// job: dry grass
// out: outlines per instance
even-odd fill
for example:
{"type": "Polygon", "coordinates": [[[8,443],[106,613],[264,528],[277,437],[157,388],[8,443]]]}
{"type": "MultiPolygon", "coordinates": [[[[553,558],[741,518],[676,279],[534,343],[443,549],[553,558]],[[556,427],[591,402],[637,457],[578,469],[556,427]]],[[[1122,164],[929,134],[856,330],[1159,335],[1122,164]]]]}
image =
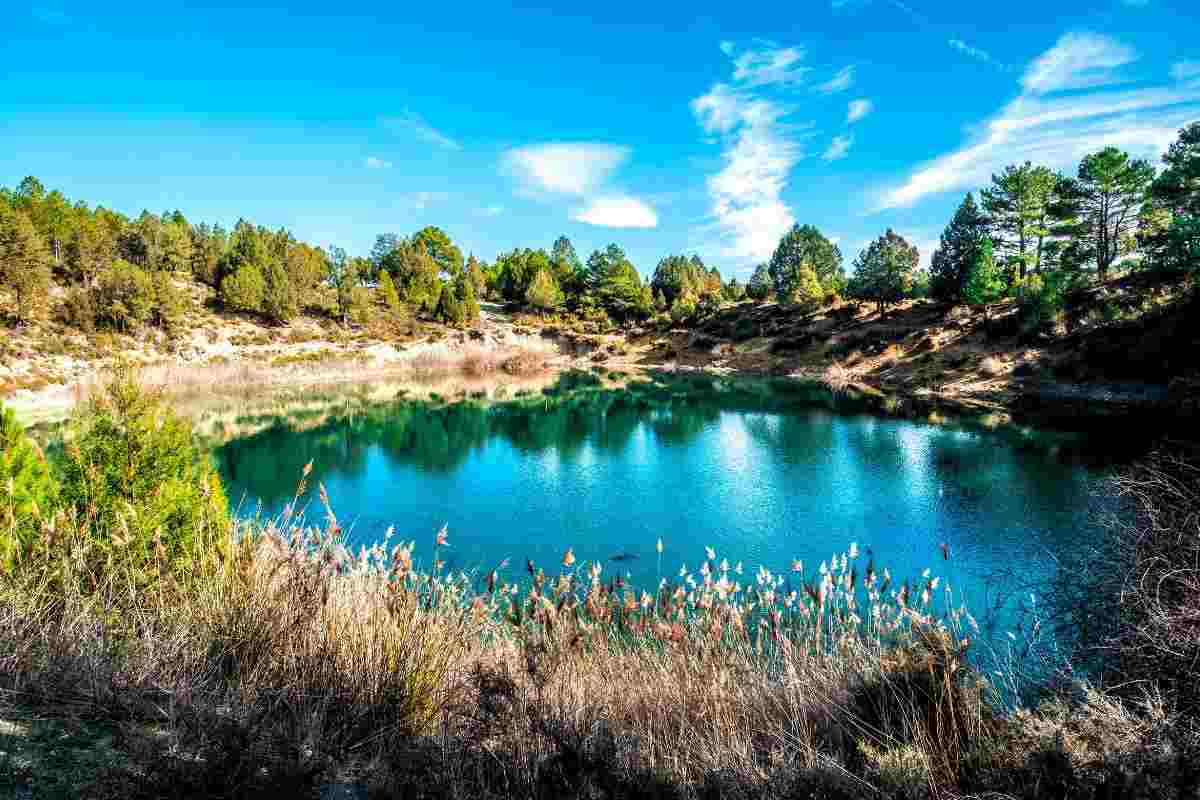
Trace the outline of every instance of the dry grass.
{"type": "Polygon", "coordinates": [[[825,368],[821,380],[835,393],[843,393],[855,383],[853,372],[842,362],[834,361],[825,368]]]}

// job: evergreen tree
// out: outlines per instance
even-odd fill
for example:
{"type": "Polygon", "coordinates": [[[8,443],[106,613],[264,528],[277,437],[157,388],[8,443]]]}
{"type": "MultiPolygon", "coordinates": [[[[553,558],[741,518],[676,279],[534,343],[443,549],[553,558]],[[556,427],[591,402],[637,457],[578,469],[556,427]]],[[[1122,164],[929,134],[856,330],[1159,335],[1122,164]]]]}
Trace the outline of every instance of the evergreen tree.
{"type": "Polygon", "coordinates": [[[940,237],[940,245],[934,252],[931,259],[930,292],[933,297],[943,300],[956,301],[960,299],[965,280],[983,242],[988,236],[988,219],[975,202],[972,194],[968,193],[958,208],[952,220],[940,237]]]}
{"type": "Polygon", "coordinates": [[[788,298],[789,302],[796,304],[805,308],[813,308],[820,305],[824,299],[825,293],[814,269],[804,264],[794,274],[794,285],[788,298]]]}
{"type": "Polygon", "coordinates": [[[876,303],[880,315],[886,310],[886,306],[904,299],[911,292],[919,259],[919,250],[889,228],[886,233],[870,244],[859,256],[855,264],[855,273],[850,282],[849,291],[856,297],[876,303]]]}
{"type": "Polygon", "coordinates": [[[962,290],[963,299],[969,305],[976,308],[983,307],[985,314],[985,322],[988,318],[988,307],[1004,297],[1006,288],[1004,276],[994,257],[992,244],[990,238],[985,238],[977,250],[962,290]]]}
{"type": "Polygon", "coordinates": [[[41,531],[36,516],[43,515],[48,518],[54,489],[47,461],[40,449],[25,435],[12,410],[0,406],[0,567],[11,567],[20,552],[31,545],[32,539],[41,531]]]}
{"type": "Polygon", "coordinates": [[[772,284],[767,263],[762,263],[756,267],[746,287],[746,296],[753,300],[760,301],[766,300],[770,295],[772,291],[772,284]]]}
{"type": "Polygon", "coordinates": [[[1015,280],[1023,280],[1028,273],[1039,271],[1042,266],[1043,247],[1052,229],[1053,196],[1061,180],[1050,168],[1026,163],[1019,166],[1010,165],[1001,173],[992,177],[992,185],[981,191],[982,204],[989,218],[994,247],[1003,255],[1015,280]]]}
{"type": "Polygon", "coordinates": [[[486,295],[487,287],[486,275],[483,268],[480,263],[472,253],[467,262],[466,271],[467,278],[472,286],[474,294],[477,299],[486,295]]]}
{"type": "Polygon", "coordinates": [[[270,259],[263,277],[264,289],[262,303],[262,311],[268,319],[277,322],[287,322],[295,316],[298,310],[298,306],[291,282],[283,267],[277,259],[270,259]]]}
{"type": "Polygon", "coordinates": [[[5,213],[0,219],[0,286],[13,293],[15,301],[15,317],[25,323],[41,316],[45,310],[51,277],[50,256],[44,242],[35,229],[27,214],[17,211],[5,213]]]}
{"type": "Polygon", "coordinates": [[[525,299],[526,303],[542,312],[551,311],[559,307],[563,301],[563,294],[549,270],[542,268],[535,276],[528,288],[525,299]]]}
{"type": "Polygon", "coordinates": [[[1096,269],[1099,280],[1106,280],[1111,266],[1121,256],[1136,248],[1135,234],[1146,193],[1154,178],[1154,169],[1147,161],[1129,158],[1128,154],[1112,146],[1084,157],[1079,167],[1077,179],[1071,183],[1070,197],[1079,214],[1078,241],[1096,269]]]}
{"type": "Polygon", "coordinates": [[[806,267],[814,271],[821,287],[830,293],[840,292],[844,285],[844,277],[841,252],[838,246],[823,236],[817,228],[809,225],[794,225],[782,238],[769,262],[768,271],[774,291],[779,298],[789,298],[796,290],[801,279],[800,272],[806,267]]]}
{"type": "Polygon", "coordinates": [[[439,299],[434,313],[436,318],[448,325],[460,327],[464,324],[465,316],[463,305],[452,284],[443,284],[440,293],[439,299]]]}
{"type": "Polygon", "coordinates": [[[393,314],[397,313],[400,309],[401,303],[397,290],[389,272],[381,270],[379,279],[378,288],[379,297],[384,307],[393,314]]]}
{"type": "Polygon", "coordinates": [[[1154,267],[1169,272],[1194,271],[1200,270],[1200,122],[1195,122],[1180,131],[1178,139],[1171,145],[1163,158],[1165,169],[1154,181],[1150,190],[1151,213],[1144,218],[1142,237],[1149,260],[1154,267]],[[1158,224],[1148,224],[1156,219],[1158,224]]]}

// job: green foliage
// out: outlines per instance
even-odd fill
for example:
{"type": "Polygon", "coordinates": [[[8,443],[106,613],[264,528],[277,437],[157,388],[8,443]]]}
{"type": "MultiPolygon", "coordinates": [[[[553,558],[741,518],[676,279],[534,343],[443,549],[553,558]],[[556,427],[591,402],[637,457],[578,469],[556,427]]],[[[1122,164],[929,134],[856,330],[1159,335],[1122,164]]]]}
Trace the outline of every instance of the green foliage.
{"type": "Polygon", "coordinates": [[[767,267],[773,289],[779,298],[790,298],[800,287],[803,270],[807,269],[813,271],[821,288],[830,293],[841,291],[845,284],[841,251],[836,245],[823,236],[816,227],[808,225],[795,225],[783,236],[767,267]]]}
{"type": "Polygon", "coordinates": [[[1149,192],[1151,209],[1158,212],[1159,225],[1145,226],[1142,237],[1151,267],[1169,273],[1191,272],[1200,274],[1200,122],[1195,122],[1180,131],[1178,139],[1171,145],[1163,158],[1165,169],[1154,181],[1149,192]]]}
{"type": "Polygon", "coordinates": [[[39,448],[25,434],[16,421],[13,411],[0,405],[0,565],[10,569],[38,531],[37,518],[50,511],[54,488],[46,458],[39,448]]]}
{"type": "Polygon", "coordinates": [[[690,294],[696,299],[711,295],[720,296],[722,288],[719,272],[707,270],[702,260],[697,256],[672,255],[662,259],[657,266],[650,284],[654,291],[661,293],[665,303],[671,307],[681,295],[690,294]]]}
{"type": "Polygon", "coordinates": [[[679,323],[695,317],[698,311],[698,304],[694,295],[690,294],[682,294],[677,296],[670,309],[670,315],[673,321],[679,323]]]}
{"type": "Polygon", "coordinates": [[[463,304],[453,286],[449,284],[443,284],[437,306],[434,313],[436,318],[448,325],[459,327],[464,326],[466,319],[466,314],[463,304]]]}
{"type": "Polygon", "coordinates": [[[791,291],[787,297],[788,301],[807,309],[815,308],[823,302],[826,293],[819,280],[816,272],[811,266],[803,265],[794,273],[791,291]]]}
{"type": "Polygon", "coordinates": [[[50,279],[50,258],[45,244],[35,229],[27,214],[17,211],[4,213],[0,218],[0,286],[13,294],[15,302],[14,315],[20,321],[28,321],[40,317],[46,309],[50,279]]]}
{"type": "Polygon", "coordinates": [[[453,244],[449,237],[441,228],[429,226],[417,232],[412,239],[412,245],[427,254],[436,266],[439,277],[443,280],[455,280],[463,269],[463,257],[458,247],[453,244]]]}
{"type": "Polygon", "coordinates": [[[197,281],[216,288],[218,284],[219,265],[228,245],[228,236],[219,225],[211,226],[200,224],[192,231],[191,269],[192,275],[197,281]]]}
{"type": "Polygon", "coordinates": [[[859,299],[875,302],[881,314],[888,304],[899,302],[911,293],[919,260],[918,249],[889,228],[886,233],[874,241],[859,256],[855,263],[855,272],[849,283],[848,290],[851,295],[859,299]]]}
{"type": "Polygon", "coordinates": [[[561,236],[554,242],[549,256],[553,274],[555,281],[563,293],[565,299],[575,300],[584,291],[584,267],[571,241],[566,236],[561,236]]]}
{"type": "Polygon", "coordinates": [[[463,307],[464,323],[470,325],[477,323],[481,315],[481,310],[479,304],[474,281],[470,279],[469,275],[464,271],[456,282],[456,289],[463,307]]]}
{"type": "Polygon", "coordinates": [[[723,291],[725,299],[731,302],[739,302],[745,298],[747,291],[745,287],[734,276],[725,286],[723,291]]]}
{"type": "Polygon", "coordinates": [[[70,424],[60,474],[60,501],[90,528],[93,538],[109,551],[123,550],[149,562],[160,548],[168,561],[182,557],[207,532],[225,530],[230,523],[226,499],[218,476],[187,421],[173,413],[159,394],[140,388],[137,372],[127,366],[120,366],[114,379],[76,412],[70,424]]]}
{"type": "Polygon", "coordinates": [[[932,255],[930,270],[929,292],[933,297],[943,300],[955,301],[960,299],[966,278],[984,240],[988,235],[988,219],[975,203],[972,193],[968,193],[956,211],[954,217],[941,236],[940,245],[932,255]]]}
{"type": "Polygon", "coordinates": [[[1128,154],[1114,147],[1108,147],[1084,157],[1079,167],[1077,179],[1069,183],[1067,195],[1072,209],[1079,220],[1074,232],[1079,245],[1094,265],[1100,281],[1107,280],[1108,271],[1119,257],[1136,249],[1137,243],[1134,235],[1139,223],[1142,204],[1154,178],[1154,168],[1146,161],[1129,158],[1128,154]]]}
{"type": "Polygon", "coordinates": [[[563,294],[554,278],[548,269],[541,269],[530,284],[524,300],[531,306],[543,312],[551,311],[559,307],[563,301],[563,294]]]}
{"type": "Polygon", "coordinates": [[[185,290],[177,286],[171,274],[164,270],[153,275],[151,280],[152,284],[154,301],[151,314],[151,322],[172,334],[178,332],[181,328],[190,305],[190,299],[185,290]]]}
{"type": "Polygon", "coordinates": [[[466,267],[466,278],[471,284],[477,302],[479,297],[485,297],[487,290],[487,278],[483,267],[473,254],[468,259],[466,267]]]}
{"type": "Polygon", "coordinates": [[[94,290],[96,317],[97,321],[122,332],[128,332],[150,321],[157,305],[156,290],[152,276],[141,268],[119,258],[100,275],[94,290]]]}
{"type": "Polygon", "coordinates": [[[263,286],[262,311],[268,319],[278,322],[286,322],[293,318],[298,311],[298,303],[288,276],[280,262],[273,259],[268,262],[266,271],[263,277],[263,286]]]}
{"type": "Polygon", "coordinates": [[[378,286],[378,295],[382,304],[390,313],[394,314],[399,312],[401,308],[401,302],[393,280],[391,276],[387,271],[383,271],[380,275],[378,286]]]}
{"type": "Polygon", "coordinates": [[[1072,288],[1072,274],[1062,270],[1054,270],[1031,276],[1018,288],[1019,308],[1023,325],[1028,332],[1042,331],[1052,327],[1058,320],[1063,310],[1065,298],[1072,288]]]}
{"type": "Polygon", "coordinates": [[[68,274],[75,280],[87,287],[92,286],[105,267],[115,259],[116,243],[109,229],[96,219],[91,217],[80,220],[67,243],[67,263],[70,268],[68,274]]]}
{"type": "Polygon", "coordinates": [[[553,274],[553,269],[546,251],[521,248],[499,256],[496,261],[497,275],[497,284],[501,298],[508,302],[520,303],[525,301],[530,286],[538,274],[544,270],[553,274]]]}
{"type": "Polygon", "coordinates": [[[746,296],[753,300],[760,301],[767,300],[773,290],[773,286],[769,272],[769,268],[767,264],[763,263],[758,265],[755,269],[746,287],[746,296]]]}
{"type": "Polygon", "coordinates": [[[1002,270],[995,260],[991,239],[985,239],[977,252],[969,271],[962,292],[964,301],[973,307],[982,307],[986,310],[987,306],[1003,298],[1005,294],[1006,284],[1002,270]]]}
{"type": "Polygon", "coordinates": [[[641,278],[637,270],[617,244],[611,244],[604,250],[594,251],[588,260],[586,268],[586,285],[588,290],[608,313],[620,316],[644,316],[652,311],[653,297],[644,292],[641,278]]]}
{"type": "Polygon", "coordinates": [[[261,311],[266,291],[266,282],[258,267],[248,264],[227,275],[222,279],[220,295],[223,304],[229,309],[254,313],[261,311]]]}
{"type": "Polygon", "coordinates": [[[982,204],[989,218],[994,247],[1003,257],[1006,265],[1017,279],[1024,278],[1028,272],[1040,270],[1044,242],[1051,232],[1054,214],[1054,196],[1061,179],[1049,168],[1026,163],[1019,166],[1008,166],[1000,175],[993,175],[991,186],[981,191],[982,204]]]}

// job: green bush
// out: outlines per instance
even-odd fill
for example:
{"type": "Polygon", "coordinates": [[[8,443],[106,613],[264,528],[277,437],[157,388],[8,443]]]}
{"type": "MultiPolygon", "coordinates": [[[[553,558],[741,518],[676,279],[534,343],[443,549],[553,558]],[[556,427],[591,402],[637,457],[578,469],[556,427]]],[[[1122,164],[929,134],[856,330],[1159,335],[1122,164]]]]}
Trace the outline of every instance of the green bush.
{"type": "Polygon", "coordinates": [[[46,459],[40,449],[25,435],[12,410],[0,407],[0,565],[11,567],[19,554],[37,530],[37,518],[43,512],[48,511],[54,489],[46,459]]]}
{"type": "Polygon", "coordinates": [[[170,332],[178,330],[183,322],[190,305],[190,298],[186,292],[177,285],[169,273],[165,271],[160,271],[154,274],[152,282],[154,289],[154,305],[151,317],[153,323],[170,332]]]}
{"type": "Polygon", "coordinates": [[[227,529],[230,522],[226,499],[219,478],[187,421],[170,410],[159,393],[142,389],[135,369],[123,365],[109,384],[75,413],[66,435],[65,456],[61,465],[60,500],[90,531],[101,552],[124,549],[138,560],[161,556],[173,561],[187,554],[192,547],[227,529]]]}

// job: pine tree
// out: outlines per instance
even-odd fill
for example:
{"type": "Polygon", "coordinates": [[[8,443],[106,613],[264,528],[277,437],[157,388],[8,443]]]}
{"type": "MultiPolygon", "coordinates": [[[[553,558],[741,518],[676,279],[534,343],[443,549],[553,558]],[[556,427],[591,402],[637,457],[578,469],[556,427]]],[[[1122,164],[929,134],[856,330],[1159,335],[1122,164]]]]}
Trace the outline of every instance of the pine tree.
{"type": "Polygon", "coordinates": [[[384,307],[390,312],[394,314],[400,310],[401,301],[391,276],[387,271],[381,271],[378,286],[378,291],[379,297],[384,307]]]}
{"type": "Polygon", "coordinates": [[[803,265],[794,272],[794,284],[788,301],[806,308],[812,308],[819,305],[823,301],[825,294],[816,272],[811,266],[803,265]]]}
{"type": "Polygon", "coordinates": [[[40,529],[34,515],[50,512],[49,502],[54,490],[46,458],[33,442],[26,437],[12,410],[0,406],[0,566],[11,566],[16,555],[40,529]]]}
{"type": "Polygon", "coordinates": [[[293,318],[298,310],[295,294],[287,274],[278,260],[272,259],[268,264],[263,276],[264,282],[264,290],[262,304],[262,311],[271,320],[277,322],[286,322],[293,318]]]}
{"type": "Polygon", "coordinates": [[[941,236],[940,245],[932,255],[930,271],[930,292],[933,297],[944,300],[956,301],[961,298],[964,283],[983,241],[988,236],[988,218],[976,204],[972,194],[968,193],[958,208],[953,218],[941,236]]]}
{"type": "Polygon", "coordinates": [[[889,304],[898,302],[908,296],[912,289],[919,260],[919,253],[916,247],[909,244],[903,237],[888,229],[886,233],[874,241],[859,256],[855,264],[855,273],[850,282],[849,289],[853,296],[876,303],[881,315],[889,304]]]}
{"type": "Polygon", "coordinates": [[[50,256],[46,246],[26,214],[18,211],[5,213],[0,220],[0,285],[13,293],[16,302],[15,315],[19,321],[26,322],[41,316],[47,304],[50,281],[50,256]]]}
{"type": "Polygon", "coordinates": [[[525,299],[527,303],[543,312],[555,310],[563,301],[562,292],[548,269],[543,268],[536,274],[527,291],[525,299]]]}
{"type": "Polygon", "coordinates": [[[967,276],[963,289],[963,299],[972,307],[982,307],[985,314],[985,321],[989,321],[989,305],[1001,299],[1005,293],[1006,284],[1003,273],[994,257],[992,244],[990,238],[985,238],[978,250],[967,276]]]}
{"type": "Polygon", "coordinates": [[[757,266],[746,286],[746,296],[757,301],[762,301],[768,298],[772,290],[772,285],[767,264],[763,263],[757,266]]]}

